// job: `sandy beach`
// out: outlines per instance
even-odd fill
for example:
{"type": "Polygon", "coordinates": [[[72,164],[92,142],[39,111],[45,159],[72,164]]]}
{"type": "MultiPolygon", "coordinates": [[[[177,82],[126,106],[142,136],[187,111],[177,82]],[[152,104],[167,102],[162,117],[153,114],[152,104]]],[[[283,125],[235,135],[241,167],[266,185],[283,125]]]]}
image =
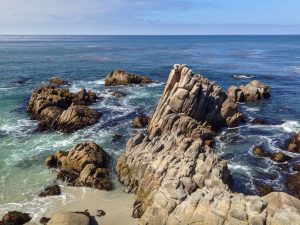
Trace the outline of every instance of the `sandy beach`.
{"type": "Polygon", "coordinates": [[[38,213],[28,225],[33,225],[40,224],[39,221],[41,217],[50,217],[56,212],[83,211],[87,209],[90,213],[94,220],[92,224],[111,225],[134,225],[138,224],[138,220],[131,217],[132,211],[132,207],[134,200],[134,195],[123,193],[122,188],[120,186],[115,189],[111,191],[103,191],[87,188],[62,187],[62,196],[43,198],[52,202],[49,206],[49,208],[45,209],[43,213],[38,213]],[[95,217],[98,209],[104,210],[106,214],[101,217],[95,217]]]}

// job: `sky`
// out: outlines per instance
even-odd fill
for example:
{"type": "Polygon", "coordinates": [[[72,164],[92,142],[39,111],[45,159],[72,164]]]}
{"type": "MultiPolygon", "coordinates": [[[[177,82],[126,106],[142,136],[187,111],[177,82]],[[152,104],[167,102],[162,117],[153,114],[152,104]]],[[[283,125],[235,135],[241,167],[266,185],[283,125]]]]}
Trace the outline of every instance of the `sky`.
{"type": "Polygon", "coordinates": [[[136,35],[134,34],[147,35],[193,35],[226,34],[300,34],[300,0],[0,0],[0,34],[71,34],[76,34],[80,35],[89,34],[136,35]]]}

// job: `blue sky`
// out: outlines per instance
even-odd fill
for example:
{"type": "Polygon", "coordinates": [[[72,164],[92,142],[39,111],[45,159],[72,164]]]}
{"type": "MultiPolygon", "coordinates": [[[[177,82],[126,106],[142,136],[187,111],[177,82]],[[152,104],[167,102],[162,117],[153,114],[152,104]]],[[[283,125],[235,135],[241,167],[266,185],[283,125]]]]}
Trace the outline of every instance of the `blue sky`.
{"type": "Polygon", "coordinates": [[[300,0],[0,0],[0,34],[300,34],[300,0]]]}

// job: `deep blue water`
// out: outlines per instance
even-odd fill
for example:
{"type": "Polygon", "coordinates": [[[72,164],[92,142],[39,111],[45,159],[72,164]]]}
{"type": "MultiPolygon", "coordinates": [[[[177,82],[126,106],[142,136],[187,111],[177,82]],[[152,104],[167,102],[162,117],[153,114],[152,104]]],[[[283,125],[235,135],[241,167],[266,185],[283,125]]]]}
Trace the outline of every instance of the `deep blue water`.
{"type": "Polygon", "coordinates": [[[53,152],[59,150],[66,150],[76,143],[86,140],[95,141],[116,158],[124,148],[126,139],[138,130],[131,127],[131,121],[137,112],[153,112],[164,87],[169,71],[175,63],[186,64],[195,71],[217,82],[224,90],[232,84],[237,85],[246,84],[250,80],[235,80],[232,75],[243,74],[270,85],[272,98],[260,102],[239,106],[250,117],[261,117],[272,125],[256,126],[247,124],[235,129],[221,131],[217,139],[216,151],[225,159],[229,161],[229,167],[233,175],[235,190],[250,194],[256,194],[255,182],[263,182],[271,184],[275,189],[285,191],[284,182],[285,171],[269,160],[254,158],[251,153],[252,146],[259,143],[271,151],[281,151],[280,147],[285,139],[300,129],[300,36],[0,36],[0,173],[0,204],[25,201],[33,198],[40,189],[54,180],[55,175],[47,170],[43,164],[44,158],[53,152]],[[37,125],[25,111],[27,102],[32,91],[53,76],[59,76],[71,83],[70,90],[76,91],[83,87],[95,91],[104,98],[92,106],[104,113],[100,123],[72,134],[63,134],[56,132],[37,133],[35,129],[37,125]],[[104,88],[103,80],[110,71],[117,68],[121,68],[130,72],[145,75],[160,82],[144,87],[137,86],[110,88],[104,88]],[[114,99],[108,92],[116,89],[127,93],[125,99],[114,99]],[[111,139],[115,132],[122,132],[124,136],[122,143],[112,144],[111,139]],[[276,176],[274,180],[265,179],[269,175],[276,176]]]}

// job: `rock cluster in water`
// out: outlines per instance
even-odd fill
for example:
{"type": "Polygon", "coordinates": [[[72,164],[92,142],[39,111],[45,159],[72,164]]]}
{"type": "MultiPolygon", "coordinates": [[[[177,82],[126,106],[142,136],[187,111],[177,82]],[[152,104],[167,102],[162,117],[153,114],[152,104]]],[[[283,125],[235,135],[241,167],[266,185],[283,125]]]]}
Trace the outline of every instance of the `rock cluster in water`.
{"type": "Polygon", "coordinates": [[[201,76],[195,74],[184,65],[175,65],[169,76],[165,89],[149,125],[147,133],[139,133],[128,140],[125,152],[118,159],[116,169],[120,180],[126,187],[125,191],[136,193],[136,199],[132,216],[140,218],[139,225],[175,225],[198,224],[205,225],[226,224],[235,225],[254,224],[258,225],[283,224],[300,224],[300,201],[295,198],[284,193],[271,193],[265,197],[251,196],[231,192],[230,187],[231,178],[226,161],[221,160],[209,146],[214,136],[214,129],[221,126],[235,126],[244,119],[238,111],[236,104],[222,91],[220,87],[201,76]]]}
{"type": "Polygon", "coordinates": [[[255,80],[252,81],[244,86],[240,86],[239,88],[235,86],[230,86],[227,91],[227,94],[230,99],[235,102],[251,102],[256,101],[262,99],[269,98],[270,96],[270,91],[269,86],[266,85],[259,82],[255,80]]]}
{"type": "Polygon", "coordinates": [[[88,91],[84,89],[76,93],[71,93],[68,89],[56,88],[52,86],[43,86],[38,88],[33,92],[31,96],[27,107],[27,111],[31,114],[33,119],[39,120],[39,129],[43,131],[48,130],[58,130],[64,132],[71,132],[96,123],[100,119],[101,113],[86,106],[95,102],[97,97],[95,93],[88,91]]]}
{"type": "Polygon", "coordinates": [[[46,165],[50,168],[58,168],[59,172],[57,178],[64,181],[73,186],[83,186],[92,187],[98,189],[110,190],[112,187],[112,183],[109,176],[109,171],[108,167],[109,161],[108,156],[104,150],[94,142],[84,142],[79,144],[78,144],[68,152],[59,151],[45,160],[46,165]]]}
{"type": "Polygon", "coordinates": [[[128,73],[124,71],[119,69],[120,70],[115,70],[108,74],[105,80],[105,85],[108,86],[124,85],[135,84],[144,84],[151,83],[152,81],[152,80],[145,76],[137,75],[128,73]]]}

